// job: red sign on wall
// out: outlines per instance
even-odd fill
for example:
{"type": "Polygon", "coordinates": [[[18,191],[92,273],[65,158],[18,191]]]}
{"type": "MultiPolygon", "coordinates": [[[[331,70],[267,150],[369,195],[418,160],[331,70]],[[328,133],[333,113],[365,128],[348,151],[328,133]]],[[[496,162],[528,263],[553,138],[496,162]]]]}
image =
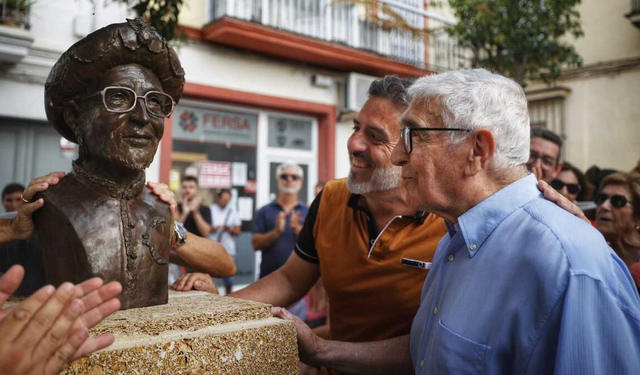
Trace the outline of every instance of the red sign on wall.
{"type": "Polygon", "coordinates": [[[221,162],[207,161],[200,164],[199,184],[201,188],[231,188],[231,163],[227,162],[221,162]]]}

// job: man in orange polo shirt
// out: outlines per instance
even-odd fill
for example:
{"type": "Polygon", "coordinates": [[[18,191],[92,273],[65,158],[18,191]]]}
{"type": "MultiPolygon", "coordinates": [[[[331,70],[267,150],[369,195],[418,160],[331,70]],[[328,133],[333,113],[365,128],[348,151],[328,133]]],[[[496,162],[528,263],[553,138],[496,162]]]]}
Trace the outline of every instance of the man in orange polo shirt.
{"type": "MultiPolygon", "coordinates": [[[[408,346],[408,335],[413,317],[419,305],[421,288],[427,273],[426,269],[401,265],[402,258],[427,262],[431,261],[438,242],[446,232],[442,219],[425,212],[416,212],[409,208],[404,189],[400,185],[400,168],[392,165],[390,155],[400,136],[400,118],[407,106],[406,89],[411,82],[391,75],[374,81],[369,90],[369,98],[354,121],[353,131],[348,143],[351,168],[348,179],[335,180],[328,183],[312,204],[297,242],[295,251],[283,266],[266,277],[230,296],[268,303],[278,306],[287,306],[303,297],[321,275],[330,301],[329,328],[328,337],[334,340],[357,342],[386,339],[398,336],[398,345],[408,346]]],[[[187,276],[190,281],[184,289],[206,289],[207,277],[200,280],[187,276]]],[[[401,365],[411,362],[407,359],[397,358],[401,365]]]]}
{"type": "MultiPolygon", "coordinates": [[[[412,373],[409,350],[392,350],[409,347],[409,330],[419,304],[421,288],[438,242],[446,232],[443,220],[431,214],[411,210],[406,193],[400,184],[400,170],[391,164],[390,153],[400,139],[400,118],[407,106],[406,89],[411,83],[392,76],[388,76],[373,82],[369,90],[369,98],[354,121],[353,133],[348,142],[351,167],[348,179],[330,181],[312,203],[297,241],[295,250],[284,265],[264,278],[230,296],[286,306],[304,296],[320,276],[328,294],[330,305],[330,332],[322,347],[333,353],[340,352],[348,357],[349,362],[341,359],[319,363],[311,361],[303,347],[300,354],[303,361],[349,372],[369,373],[382,370],[388,373],[412,373]],[[348,342],[360,342],[373,341],[358,348],[349,346],[348,342]],[[402,258],[407,258],[414,267],[402,266],[402,258]],[[390,356],[378,356],[373,353],[395,353],[390,356]]],[[[208,290],[211,277],[191,274],[178,281],[179,290],[199,289],[208,290]]],[[[541,182],[545,197],[575,214],[580,213],[551,188],[541,182]]],[[[306,345],[318,339],[308,330],[301,329],[297,321],[299,341],[306,345]]],[[[276,307],[276,316],[294,320],[291,314],[276,307]]]]}

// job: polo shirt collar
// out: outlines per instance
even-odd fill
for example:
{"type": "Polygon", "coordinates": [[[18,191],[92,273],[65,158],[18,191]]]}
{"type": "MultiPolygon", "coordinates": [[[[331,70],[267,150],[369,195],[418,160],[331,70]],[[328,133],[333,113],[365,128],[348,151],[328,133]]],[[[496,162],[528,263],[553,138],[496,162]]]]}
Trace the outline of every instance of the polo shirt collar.
{"type": "MultiPolygon", "coordinates": [[[[355,210],[360,210],[366,213],[367,217],[371,217],[370,212],[364,203],[364,197],[360,194],[351,193],[347,203],[347,206],[355,210]]],[[[418,211],[413,215],[403,215],[402,218],[411,218],[418,221],[421,225],[425,221],[429,213],[425,211],[418,211]]]]}
{"type": "MultiPolygon", "coordinates": [[[[283,209],[281,205],[276,201],[278,200],[274,200],[270,203],[269,204],[282,210],[283,209]]],[[[303,204],[301,201],[298,201],[296,205],[293,207],[296,209],[300,208],[303,204]]]]}
{"type": "Polygon", "coordinates": [[[458,225],[466,245],[470,258],[474,256],[494,229],[507,217],[516,210],[535,198],[542,194],[537,188],[537,180],[533,174],[529,174],[504,187],[473,207],[458,218],[458,225]]]}

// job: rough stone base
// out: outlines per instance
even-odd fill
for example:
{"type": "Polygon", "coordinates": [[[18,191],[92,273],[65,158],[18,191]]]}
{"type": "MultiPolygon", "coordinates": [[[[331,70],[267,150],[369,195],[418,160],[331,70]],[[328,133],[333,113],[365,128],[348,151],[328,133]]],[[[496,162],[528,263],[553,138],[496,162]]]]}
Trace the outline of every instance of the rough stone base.
{"type": "Polygon", "coordinates": [[[65,368],[64,374],[276,374],[298,374],[298,357],[295,328],[292,323],[271,317],[269,305],[199,292],[178,293],[170,291],[168,304],[164,305],[118,311],[92,330],[94,334],[108,332],[115,335],[115,342],[109,347],[88,357],[74,361],[65,368]]]}

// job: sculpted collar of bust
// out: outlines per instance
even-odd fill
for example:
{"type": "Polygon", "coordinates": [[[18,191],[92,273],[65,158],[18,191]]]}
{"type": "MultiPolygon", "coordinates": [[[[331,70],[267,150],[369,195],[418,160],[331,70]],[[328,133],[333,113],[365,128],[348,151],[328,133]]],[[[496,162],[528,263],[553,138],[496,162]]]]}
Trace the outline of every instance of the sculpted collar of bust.
{"type": "Polygon", "coordinates": [[[140,194],[145,186],[145,181],[144,174],[140,174],[139,178],[130,184],[120,184],[110,179],[100,177],[94,174],[89,173],[81,167],[78,161],[74,161],[72,166],[75,176],[80,183],[93,190],[113,198],[120,199],[131,199],[140,194]]]}

